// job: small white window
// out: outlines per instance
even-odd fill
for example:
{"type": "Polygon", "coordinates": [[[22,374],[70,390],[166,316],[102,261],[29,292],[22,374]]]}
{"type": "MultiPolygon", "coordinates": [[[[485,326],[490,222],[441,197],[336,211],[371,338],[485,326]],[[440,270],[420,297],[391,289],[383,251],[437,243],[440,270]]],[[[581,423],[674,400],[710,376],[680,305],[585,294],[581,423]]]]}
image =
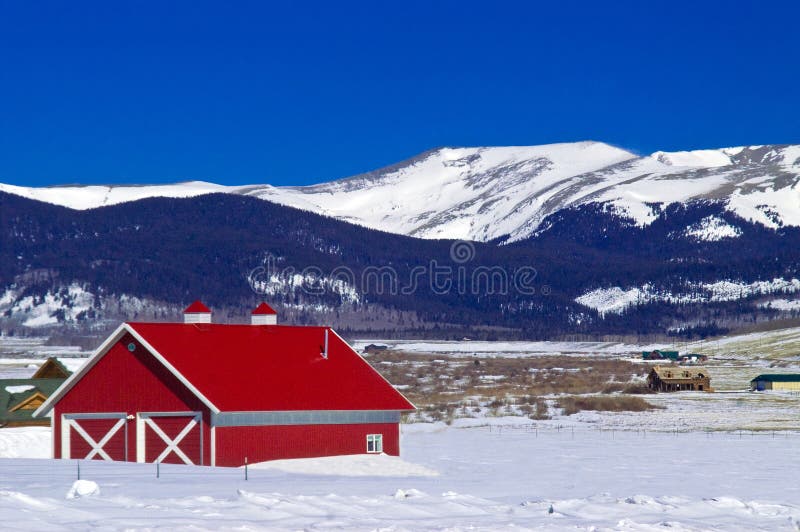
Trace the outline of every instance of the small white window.
{"type": "Polygon", "coordinates": [[[382,434],[367,434],[367,453],[383,453],[382,438],[382,434]]]}

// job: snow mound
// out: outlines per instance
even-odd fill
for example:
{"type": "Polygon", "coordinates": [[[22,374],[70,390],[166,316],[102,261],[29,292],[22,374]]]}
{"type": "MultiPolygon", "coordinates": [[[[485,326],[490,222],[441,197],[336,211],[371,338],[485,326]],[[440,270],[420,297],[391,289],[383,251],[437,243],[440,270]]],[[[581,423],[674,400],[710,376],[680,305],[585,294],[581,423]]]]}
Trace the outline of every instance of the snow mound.
{"type": "Polygon", "coordinates": [[[66,495],[67,499],[85,498],[86,497],[96,496],[100,494],[100,488],[94,481],[86,480],[76,480],[66,495]]]}
{"type": "Polygon", "coordinates": [[[368,455],[364,454],[315,458],[278,460],[258,463],[248,466],[255,469],[272,469],[290,473],[317,475],[358,476],[382,476],[405,477],[420,476],[427,477],[439,475],[437,471],[420,465],[407,462],[397,457],[384,454],[376,454],[368,455]]]}
{"type": "Polygon", "coordinates": [[[51,429],[48,427],[12,427],[0,429],[0,458],[50,458],[52,453],[51,429]]]}
{"type": "Polygon", "coordinates": [[[418,490],[411,488],[413,489],[398,489],[393,496],[396,500],[401,500],[409,498],[415,498],[422,497],[426,494],[418,490]]]}

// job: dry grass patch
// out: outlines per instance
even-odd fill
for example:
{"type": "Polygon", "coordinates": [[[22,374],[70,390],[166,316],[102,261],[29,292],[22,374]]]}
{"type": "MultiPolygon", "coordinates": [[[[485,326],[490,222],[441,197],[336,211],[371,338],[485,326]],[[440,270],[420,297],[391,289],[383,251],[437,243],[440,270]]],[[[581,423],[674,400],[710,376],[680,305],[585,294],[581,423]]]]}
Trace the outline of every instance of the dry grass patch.
{"type": "Polygon", "coordinates": [[[562,408],[565,415],[571,415],[583,411],[634,412],[639,412],[657,409],[662,409],[663,407],[652,404],[639,397],[625,396],[565,396],[557,399],[556,403],[558,407],[562,408]]]}
{"type": "Polygon", "coordinates": [[[524,415],[533,419],[549,419],[548,406],[543,396],[562,394],[577,395],[607,393],[646,393],[642,386],[630,382],[634,376],[643,377],[650,368],[625,360],[601,357],[549,356],[478,358],[466,355],[457,357],[386,350],[372,352],[365,356],[366,360],[415,404],[427,419],[448,421],[456,417],[467,417],[473,415],[524,415]]]}

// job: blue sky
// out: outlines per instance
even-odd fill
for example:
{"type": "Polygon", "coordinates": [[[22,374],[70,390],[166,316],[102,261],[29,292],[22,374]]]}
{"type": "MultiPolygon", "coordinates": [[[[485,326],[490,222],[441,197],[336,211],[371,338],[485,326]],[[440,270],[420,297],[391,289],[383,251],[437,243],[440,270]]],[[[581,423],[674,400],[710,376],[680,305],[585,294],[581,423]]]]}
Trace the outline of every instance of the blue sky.
{"type": "Polygon", "coordinates": [[[52,2],[0,1],[0,182],[28,185],[75,183],[147,183],[197,179],[226,183],[306,184],[338,178],[388,165],[436,146],[517,145],[596,139],[641,152],[800,141],[800,3],[728,2],[326,2],[52,2]]]}

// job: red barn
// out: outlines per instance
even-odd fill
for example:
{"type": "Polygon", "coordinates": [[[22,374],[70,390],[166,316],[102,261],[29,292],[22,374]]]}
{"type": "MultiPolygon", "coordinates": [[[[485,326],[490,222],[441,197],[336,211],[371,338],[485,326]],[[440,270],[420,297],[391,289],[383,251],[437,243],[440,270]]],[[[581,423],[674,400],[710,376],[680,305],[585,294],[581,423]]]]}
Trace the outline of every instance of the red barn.
{"type": "Polygon", "coordinates": [[[329,327],[277,326],[275,311],[264,303],[254,310],[251,325],[211,324],[211,311],[198,301],[184,311],[184,323],[124,323],[104,342],[81,369],[71,376],[36,412],[36,416],[51,415],[53,431],[53,451],[56,458],[93,459],[231,466],[276,459],[368,453],[399,455],[399,423],[401,413],[415,408],[329,327]]]}

